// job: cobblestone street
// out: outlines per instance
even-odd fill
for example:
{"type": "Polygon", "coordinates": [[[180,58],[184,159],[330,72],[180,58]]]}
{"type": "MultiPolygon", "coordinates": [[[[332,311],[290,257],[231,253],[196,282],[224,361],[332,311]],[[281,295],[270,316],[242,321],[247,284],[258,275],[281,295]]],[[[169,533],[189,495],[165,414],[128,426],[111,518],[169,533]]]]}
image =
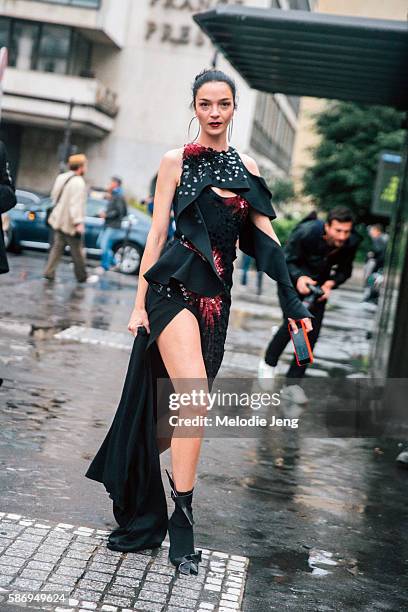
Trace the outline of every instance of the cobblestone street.
{"type": "Polygon", "coordinates": [[[168,540],[158,552],[131,553],[127,555],[107,549],[105,545],[107,531],[62,523],[55,525],[48,522],[38,522],[19,515],[0,513],[0,601],[6,604],[13,600],[19,606],[26,600],[28,608],[36,610],[102,610],[108,612],[128,612],[135,610],[162,611],[163,607],[170,612],[189,609],[203,611],[218,610],[222,612],[239,609],[242,598],[246,569],[248,560],[243,557],[215,551],[203,550],[202,570],[197,577],[181,576],[175,578],[173,568],[167,562],[168,540]],[[33,598],[36,594],[39,599],[29,602],[30,592],[33,598]],[[51,603],[41,602],[41,597],[51,599],[51,603]],[[8,590],[13,594],[9,599],[8,590]]]}
{"type": "MultiPolygon", "coordinates": [[[[0,612],[19,610],[148,610],[155,612],[221,610],[313,612],[408,610],[407,575],[408,552],[406,496],[407,473],[394,465],[400,440],[375,438],[311,438],[298,431],[262,432],[251,438],[204,438],[196,488],[195,525],[196,547],[205,551],[198,576],[177,577],[167,559],[168,539],[161,549],[139,553],[118,554],[105,548],[106,535],[116,526],[105,488],[83,476],[113,417],[121,391],[133,338],[125,331],[135,292],[135,279],[111,272],[94,286],[77,287],[68,264],[62,264],[56,284],[50,288],[41,278],[42,255],[32,253],[10,258],[13,273],[1,280],[10,298],[0,303],[0,376],[5,380],[0,390],[0,586],[0,612]],[[64,592],[65,601],[26,604],[9,601],[9,595],[64,592]]],[[[361,307],[361,286],[358,276],[333,295],[308,379],[364,376],[374,315],[361,307]]],[[[230,323],[221,377],[255,377],[258,360],[281,317],[273,283],[265,278],[263,295],[257,297],[253,273],[248,288],[242,287],[236,274],[230,323]]],[[[171,467],[168,450],[162,457],[162,469],[171,467]]],[[[289,346],[282,361],[288,363],[292,352],[289,346]]]]}

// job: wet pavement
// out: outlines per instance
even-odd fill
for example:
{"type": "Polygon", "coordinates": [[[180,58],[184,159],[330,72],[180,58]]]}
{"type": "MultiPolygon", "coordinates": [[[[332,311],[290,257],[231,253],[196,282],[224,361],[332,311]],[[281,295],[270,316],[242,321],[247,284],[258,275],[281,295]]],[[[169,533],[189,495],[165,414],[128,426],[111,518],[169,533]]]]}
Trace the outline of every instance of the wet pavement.
{"type": "MultiPolygon", "coordinates": [[[[408,547],[406,497],[408,473],[395,465],[399,440],[379,438],[305,438],[299,430],[263,430],[256,438],[204,439],[197,484],[195,510],[197,547],[250,558],[242,608],[246,611],[289,610],[294,611],[407,610],[408,547]]],[[[68,263],[61,266],[57,283],[50,285],[40,277],[45,255],[28,253],[10,257],[12,274],[0,277],[0,376],[5,379],[0,391],[0,511],[49,522],[51,529],[60,522],[104,531],[115,527],[109,499],[102,485],[90,481],[83,476],[113,417],[122,389],[132,338],[125,332],[135,293],[136,279],[110,272],[95,285],[77,287],[68,263]]],[[[343,377],[366,374],[369,347],[366,333],[372,329],[374,315],[364,310],[360,303],[362,293],[359,281],[352,280],[333,294],[309,377],[343,377]]],[[[265,278],[263,296],[256,296],[253,275],[248,288],[240,288],[238,275],[233,288],[233,303],[224,361],[220,376],[255,376],[258,360],[281,317],[272,282],[265,278]]],[[[292,354],[289,346],[282,361],[288,363],[292,354]]],[[[162,459],[163,468],[169,466],[169,452],[162,459]]]]}

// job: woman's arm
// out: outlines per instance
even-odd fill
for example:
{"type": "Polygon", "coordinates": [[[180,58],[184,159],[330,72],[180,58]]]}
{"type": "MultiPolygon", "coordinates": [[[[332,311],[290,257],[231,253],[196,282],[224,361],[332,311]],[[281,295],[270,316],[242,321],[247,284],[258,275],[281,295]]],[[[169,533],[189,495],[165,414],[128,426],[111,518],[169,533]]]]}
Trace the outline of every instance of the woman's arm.
{"type": "MultiPolygon", "coordinates": [[[[261,230],[281,246],[281,244],[273,228],[269,217],[250,207],[249,213],[251,221],[261,230]]],[[[254,159],[245,154],[241,154],[241,157],[248,170],[253,174],[260,176],[259,169],[254,159]]],[[[312,324],[310,318],[305,318],[304,321],[308,332],[312,330],[312,324]]],[[[289,323],[294,331],[297,331],[297,325],[294,319],[288,318],[289,323]]]]}
{"type": "MultiPolygon", "coordinates": [[[[263,214],[251,207],[250,208],[249,213],[251,221],[260,229],[268,235],[280,245],[281,244],[271,224],[270,220],[267,216],[263,214]]],[[[241,157],[244,164],[251,173],[260,176],[259,169],[254,159],[249,156],[245,154],[241,154],[241,157]]]]}
{"type": "Polygon", "coordinates": [[[148,321],[145,311],[145,300],[148,284],[143,275],[150,267],[156,263],[167,240],[170,218],[171,207],[175,191],[181,172],[181,149],[175,149],[167,152],[163,157],[160,164],[157,178],[151,227],[148,234],[144,251],[140,265],[138,285],[133,312],[127,328],[133,333],[138,325],[145,324],[149,333],[148,321]]]}

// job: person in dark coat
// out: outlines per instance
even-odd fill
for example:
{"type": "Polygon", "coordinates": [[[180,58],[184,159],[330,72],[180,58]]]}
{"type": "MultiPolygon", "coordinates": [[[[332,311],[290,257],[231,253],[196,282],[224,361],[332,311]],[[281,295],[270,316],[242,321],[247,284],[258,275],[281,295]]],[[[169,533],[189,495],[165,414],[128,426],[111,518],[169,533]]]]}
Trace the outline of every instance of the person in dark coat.
{"type": "Polygon", "coordinates": [[[372,272],[378,272],[379,270],[384,268],[386,251],[389,238],[388,234],[385,233],[382,225],[378,223],[373,225],[369,229],[369,234],[372,241],[372,247],[370,253],[375,263],[373,267],[372,272]]]}
{"type": "Polygon", "coordinates": [[[1,214],[5,213],[16,205],[16,199],[14,182],[10,173],[6,149],[4,143],[0,141],[0,274],[7,273],[9,270],[3,233],[1,214]]]}
{"type": "MultiPolygon", "coordinates": [[[[336,206],[328,214],[326,222],[313,217],[305,219],[294,229],[285,248],[285,255],[290,277],[299,297],[315,316],[313,329],[309,335],[309,340],[312,350],[318,338],[327,302],[331,291],[345,282],[352,274],[353,261],[362,238],[353,228],[354,215],[348,207],[336,206]],[[320,287],[323,293],[320,297],[310,300],[312,291],[311,286],[320,287]]],[[[280,357],[290,340],[286,319],[268,345],[264,358],[259,361],[258,376],[261,386],[267,387],[274,377],[277,364],[280,357]]],[[[286,376],[288,378],[303,378],[307,365],[298,366],[294,357],[286,376]]],[[[300,399],[305,396],[299,394],[300,399]]]]}
{"type": "Polygon", "coordinates": [[[100,243],[102,251],[101,266],[97,272],[104,272],[114,267],[115,263],[114,254],[112,248],[115,242],[123,236],[121,228],[123,218],[127,216],[127,206],[122,186],[122,180],[118,177],[112,177],[108,190],[110,200],[106,210],[101,212],[100,215],[105,221],[104,228],[100,237],[100,243]]]}

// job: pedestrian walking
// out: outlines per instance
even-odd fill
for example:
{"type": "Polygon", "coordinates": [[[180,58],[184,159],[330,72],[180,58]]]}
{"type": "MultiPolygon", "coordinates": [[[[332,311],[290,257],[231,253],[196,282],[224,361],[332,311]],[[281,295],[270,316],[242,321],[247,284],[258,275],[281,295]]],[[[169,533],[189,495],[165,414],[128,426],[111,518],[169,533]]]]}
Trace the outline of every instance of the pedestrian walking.
{"type": "Polygon", "coordinates": [[[146,209],[149,215],[152,216],[153,214],[154,201],[154,197],[150,194],[149,195],[145,201],[146,209]]]}
{"type": "Polygon", "coordinates": [[[126,202],[122,185],[122,181],[118,176],[113,176],[107,190],[109,201],[107,209],[99,214],[105,221],[104,226],[99,239],[102,252],[101,261],[101,265],[96,272],[102,273],[114,267],[115,267],[115,258],[112,246],[123,237],[122,225],[122,221],[128,214],[126,202]]]}
{"type": "MultiPolygon", "coordinates": [[[[270,222],[276,216],[271,203],[271,194],[253,159],[227,144],[227,134],[236,106],[236,87],[234,81],[222,71],[212,69],[201,72],[194,80],[192,105],[201,130],[195,141],[167,152],[161,160],[156,187],[152,222],[141,263],[137,293],[128,328],[135,338],[120,403],[110,429],[85,476],[103,483],[113,501],[113,512],[120,527],[109,534],[107,546],[112,550],[128,552],[160,546],[168,530],[170,539],[169,558],[179,573],[197,574],[202,552],[194,547],[192,502],[202,435],[161,437],[157,429],[158,407],[167,402],[159,402],[156,394],[158,378],[167,378],[178,392],[201,390],[208,393],[222,363],[230,310],[233,267],[237,238],[241,249],[256,259],[257,266],[278,282],[281,290],[284,310],[293,329],[298,329],[295,320],[304,319],[307,330],[311,329],[310,313],[301,302],[291,282],[282,249],[270,222]],[[167,472],[175,508],[169,520],[160,467],[160,452],[171,447],[172,476],[167,472]],[[176,229],[174,240],[167,242],[172,203],[175,211],[176,229]]],[[[163,418],[169,422],[168,404],[163,418]]]]}
{"type": "MultiPolygon", "coordinates": [[[[291,279],[299,297],[314,316],[313,329],[309,335],[309,341],[312,349],[317,341],[323,320],[325,310],[331,291],[337,288],[351,276],[353,263],[361,237],[353,228],[354,215],[348,207],[337,206],[328,213],[326,221],[309,217],[298,224],[290,236],[285,249],[286,259],[291,279]]],[[[276,373],[276,368],[280,357],[290,340],[290,336],[286,320],[284,320],[267,347],[264,358],[260,360],[258,367],[258,376],[260,384],[265,389],[269,388],[276,373]]],[[[307,365],[299,366],[294,357],[286,375],[287,379],[304,377],[307,365]]],[[[293,397],[300,398],[304,397],[300,386],[293,385],[293,397]]]]}
{"type": "Polygon", "coordinates": [[[371,251],[375,264],[371,272],[376,272],[384,267],[386,254],[387,246],[389,240],[389,236],[384,230],[382,224],[378,223],[369,226],[369,234],[372,241],[372,247],[371,251]]]}
{"type": "MultiPolygon", "coordinates": [[[[170,211],[170,219],[167,239],[172,240],[174,236],[176,228],[175,218],[174,213],[173,206],[170,211]]],[[[154,199],[152,195],[149,195],[146,201],[147,209],[148,212],[151,217],[153,215],[154,199]]]]}
{"type": "Polygon", "coordinates": [[[364,268],[364,288],[363,302],[367,304],[372,304],[377,305],[383,280],[383,270],[385,263],[385,258],[389,236],[384,231],[382,224],[377,223],[368,227],[368,232],[372,242],[370,251],[368,252],[364,268]]]}
{"type": "MultiPolygon", "coordinates": [[[[253,258],[247,255],[243,254],[241,265],[242,270],[241,277],[241,285],[246,286],[248,283],[248,273],[252,263],[253,258]]],[[[257,288],[257,295],[261,295],[262,291],[263,275],[262,271],[257,271],[257,282],[256,280],[257,288]]]]}
{"type": "Polygon", "coordinates": [[[88,164],[86,156],[82,154],[76,154],[69,157],[68,161],[69,171],[58,175],[51,192],[53,207],[48,219],[48,223],[54,231],[53,241],[49,255],[48,262],[43,274],[44,278],[51,281],[55,279],[55,270],[67,246],[71,247],[70,252],[74,265],[74,270],[76,278],[79,283],[96,281],[95,276],[87,276],[85,259],[82,248],[85,230],[85,218],[87,195],[87,188],[84,178],[88,164]]]}
{"type": "Polygon", "coordinates": [[[7,273],[9,269],[6,253],[3,232],[2,220],[1,215],[11,209],[16,205],[16,199],[14,182],[10,173],[9,165],[6,148],[3,142],[0,140],[0,274],[7,273]]]}

